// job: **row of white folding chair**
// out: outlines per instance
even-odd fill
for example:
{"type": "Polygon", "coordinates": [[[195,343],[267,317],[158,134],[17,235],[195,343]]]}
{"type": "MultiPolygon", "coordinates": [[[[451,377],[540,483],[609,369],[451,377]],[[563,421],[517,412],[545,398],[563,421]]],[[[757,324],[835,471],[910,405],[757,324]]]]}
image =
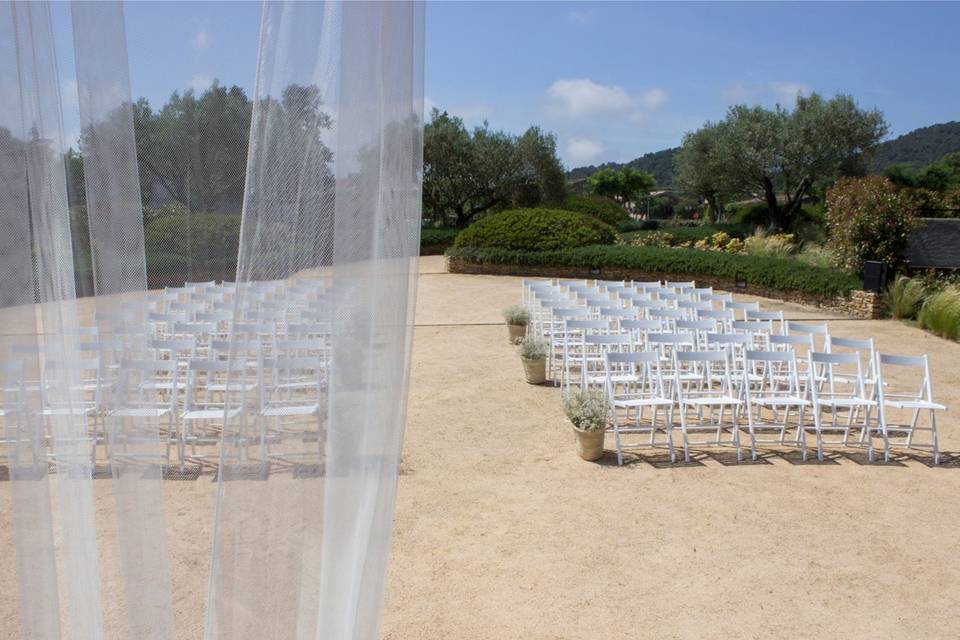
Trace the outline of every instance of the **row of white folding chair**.
{"type": "Polygon", "coordinates": [[[670,374],[664,372],[662,355],[654,351],[609,353],[605,357],[606,389],[612,412],[618,462],[622,463],[622,433],[645,432],[651,436],[648,445],[656,445],[655,435],[663,431],[674,461],[672,438],[672,410],[679,409],[684,442],[685,460],[689,461],[690,432],[711,431],[715,439],[699,444],[734,445],[740,460],[739,430],[744,427],[738,419],[741,407],[746,415],[752,458],[757,458],[757,443],[785,445],[791,411],[797,412],[794,443],[807,460],[807,431],[814,434],[818,459],[823,460],[824,445],[850,446],[852,432],[859,432],[858,446],[866,445],[868,461],[874,458],[872,435],[876,430],[883,438],[885,461],[894,445],[932,450],[935,465],[940,461],[935,413],[946,408],[933,400],[927,356],[878,355],[875,392],[868,390],[859,354],[814,352],[809,355],[814,366],[804,389],[793,349],[774,351],[747,351],[740,386],[735,384],[736,375],[730,366],[733,360],[726,348],[709,351],[674,351],[673,384],[669,384],[670,374]],[[918,390],[889,392],[882,375],[883,365],[913,368],[919,375],[918,390]],[[664,407],[667,420],[658,425],[656,409],[648,426],[642,423],[642,408],[664,407]],[[692,363],[702,368],[698,382],[690,383],[682,378],[683,365],[692,363]],[[620,424],[619,409],[637,409],[636,425],[625,429],[620,424]],[[912,419],[899,425],[887,418],[888,411],[900,409],[912,412],[912,419]],[[918,431],[929,431],[931,444],[918,444],[912,439],[918,431]],[[623,365],[643,363],[643,371],[625,370],[623,365]],[[921,412],[928,413],[928,427],[917,424],[921,412]],[[808,425],[803,416],[807,409],[813,410],[814,422],[808,425]],[[758,433],[774,431],[774,440],[758,439],[758,433]],[[630,393],[631,383],[644,387],[642,394],[630,393]],[[627,395],[617,395],[617,386],[627,386],[627,395]],[[827,434],[842,434],[841,440],[827,440],[827,434]],[[730,420],[723,419],[726,408],[731,410],[730,420]],[[903,439],[894,443],[893,434],[903,439]],[[704,421],[704,407],[710,420],[704,421]],[[709,368],[719,368],[714,376],[709,368]],[[837,419],[846,412],[847,420],[837,419]],[[837,373],[845,365],[848,370],[837,373]]]}

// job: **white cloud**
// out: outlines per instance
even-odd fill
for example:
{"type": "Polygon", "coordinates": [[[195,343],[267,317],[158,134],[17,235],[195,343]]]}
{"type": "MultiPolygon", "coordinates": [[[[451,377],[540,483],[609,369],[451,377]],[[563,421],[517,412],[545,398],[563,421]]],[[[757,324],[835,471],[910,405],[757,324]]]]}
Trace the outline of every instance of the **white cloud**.
{"type": "Polygon", "coordinates": [[[210,76],[202,73],[195,73],[188,82],[188,88],[192,89],[197,93],[201,93],[212,85],[212,80],[210,76]]]}
{"type": "Polygon", "coordinates": [[[198,51],[205,51],[210,46],[210,38],[208,33],[205,29],[201,29],[194,34],[191,39],[191,43],[194,49],[198,51]]]}
{"type": "Polygon", "coordinates": [[[568,23],[575,24],[586,24],[592,21],[592,13],[584,10],[571,10],[566,13],[565,19],[568,23]]]}
{"type": "Polygon", "coordinates": [[[666,91],[657,87],[635,96],[630,94],[621,86],[599,84],[587,78],[563,79],[555,81],[548,89],[549,109],[553,114],[574,118],[600,113],[611,113],[633,111],[632,117],[644,118],[645,112],[658,109],[666,103],[668,97],[666,91]]]}
{"type": "Polygon", "coordinates": [[[602,143],[591,139],[579,137],[569,139],[566,145],[566,156],[568,161],[575,166],[590,164],[602,154],[605,149],[602,143]]]}
{"type": "Polygon", "coordinates": [[[654,88],[640,95],[639,100],[640,104],[647,110],[656,110],[662,107],[667,102],[668,96],[665,90],[658,88],[654,88]]]}
{"type": "Polygon", "coordinates": [[[598,112],[620,111],[630,108],[633,104],[633,100],[621,86],[598,84],[587,78],[579,79],[563,79],[555,81],[547,90],[548,96],[553,102],[556,110],[570,117],[576,117],[598,112]]]}

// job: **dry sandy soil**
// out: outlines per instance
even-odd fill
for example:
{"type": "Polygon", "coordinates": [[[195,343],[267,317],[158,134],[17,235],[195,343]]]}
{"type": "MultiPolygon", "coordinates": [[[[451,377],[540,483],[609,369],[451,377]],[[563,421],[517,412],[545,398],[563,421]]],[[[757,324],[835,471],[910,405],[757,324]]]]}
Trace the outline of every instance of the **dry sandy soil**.
{"type": "MultiPolygon", "coordinates": [[[[383,628],[388,639],[592,638],[956,638],[955,618],[960,580],[960,431],[955,408],[960,407],[960,346],[894,321],[855,321],[828,316],[815,309],[764,301],[764,308],[785,308],[788,318],[827,318],[836,336],[875,336],[880,351],[930,354],[937,398],[954,409],[939,422],[944,463],[934,468],[926,455],[900,456],[889,464],[866,465],[860,452],[834,453],[826,463],[802,463],[794,456],[769,452],[760,463],[736,465],[727,454],[711,453],[688,465],[664,465],[656,455],[634,456],[621,468],[610,450],[598,464],[577,459],[557,388],[526,386],[518,358],[507,341],[499,310],[519,299],[520,279],[446,274],[440,258],[424,258],[421,265],[409,408],[383,628]]],[[[165,483],[178,634],[185,638],[200,637],[214,486],[208,474],[197,480],[165,483]]],[[[0,588],[0,638],[16,634],[16,589],[0,588]]],[[[0,489],[0,549],[12,550],[8,495],[0,489]]],[[[14,557],[0,552],[0,574],[9,585],[14,576],[14,557]]],[[[106,561],[107,595],[119,593],[115,562],[106,561]]],[[[111,509],[104,482],[97,482],[99,516],[111,509]]],[[[123,624],[116,610],[104,612],[114,632],[123,624]]],[[[109,547],[110,532],[105,530],[100,548],[109,547]]]]}

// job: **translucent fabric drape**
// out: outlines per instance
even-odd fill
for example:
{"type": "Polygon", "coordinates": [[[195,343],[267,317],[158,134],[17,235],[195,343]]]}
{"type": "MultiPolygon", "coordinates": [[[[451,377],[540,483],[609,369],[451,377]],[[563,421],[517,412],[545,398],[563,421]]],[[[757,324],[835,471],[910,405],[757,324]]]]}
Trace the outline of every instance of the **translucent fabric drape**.
{"type": "Polygon", "coordinates": [[[269,3],[264,6],[230,357],[228,416],[223,439],[208,638],[364,638],[377,636],[402,429],[420,217],[420,170],[422,162],[422,5],[409,3],[269,3]]]}
{"type": "MultiPolygon", "coordinates": [[[[257,64],[235,279],[224,282],[203,262],[209,248],[180,209],[166,211],[170,246],[188,246],[192,265],[178,279],[174,268],[154,277],[144,231],[145,205],[177,194],[144,186],[143,161],[156,132],[140,127],[133,98],[123,4],[112,2],[71,3],[72,41],[58,41],[47,2],[0,2],[0,463],[6,468],[0,538],[12,544],[16,578],[5,576],[0,602],[17,599],[16,615],[0,617],[0,638],[372,638],[378,636],[404,417],[419,241],[423,98],[423,4],[407,2],[266,2],[262,8],[257,64]],[[195,519],[204,554],[177,558],[167,507],[183,478],[215,487],[212,512],[195,519]],[[83,207],[68,202],[62,87],[77,87],[83,174],[83,207]],[[210,573],[201,614],[185,618],[181,584],[190,570],[210,573]],[[75,76],[57,66],[57,49],[73,51],[75,76]],[[77,297],[76,280],[92,282],[92,297],[77,297]]],[[[164,159],[194,177],[211,170],[185,143],[182,157],[164,159]]],[[[189,136],[210,135],[199,117],[189,136]]]]}

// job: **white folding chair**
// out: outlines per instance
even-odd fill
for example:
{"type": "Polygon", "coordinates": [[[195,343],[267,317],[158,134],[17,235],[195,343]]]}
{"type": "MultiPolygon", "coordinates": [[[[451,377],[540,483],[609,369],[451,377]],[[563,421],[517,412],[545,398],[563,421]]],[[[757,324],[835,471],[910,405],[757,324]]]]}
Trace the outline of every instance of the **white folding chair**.
{"type": "Polygon", "coordinates": [[[603,334],[610,333],[611,320],[603,319],[567,319],[564,324],[562,339],[561,383],[565,390],[569,388],[575,372],[579,375],[577,382],[582,385],[583,361],[586,348],[585,343],[585,336],[592,333],[603,334]]]}
{"type": "Polygon", "coordinates": [[[671,461],[675,463],[675,453],[672,438],[673,399],[666,393],[661,373],[658,353],[651,351],[638,352],[608,352],[605,356],[605,387],[611,410],[612,429],[615,436],[618,464],[622,465],[622,453],[625,448],[667,446],[671,461]],[[623,436],[629,434],[649,434],[649,441],[628,444],[623,441],[623,436]],[[650,408],[651,415],[648,423],[644,422],[644,410],[650,408]],[[664,434],[664,441],[658,442],[656,437],[658,433],[664,434]],[[658,422],[658,414],[662,414],[662,419],[658,422]]]}
{"type": "Polygon", "coordinates": [[[724,309],[729,309],[741,312],[740,320],[747,320],[746,313],[748,311],[760,311],[760,306],[758,302],[748,302],[726,301],[724,303],[724,309]]]}
{"type": "Polygon", "coordinates": [[[810,404],[800,386],[795,354],[792,350],[778,351],[758,351],[748,350],[745,355],[746,365],[742,374],[741,390],[748,419],[748,428],[751,441],[751,456],[755,461],[757,457],[757,444],[776,444],[784,447],[790,423],[791,410],[795,410],[797,414],[795,441],[801,449],[803,460],[807,460],[804,414],[810,404]],[[759,440],[756,432],[773,431],[778,435],[772,440],[759,440]]]}
{"type": "Polygon", "coordinates": [[[713,440],[701,441],[692,444],[716,446],[731,446],[735,448],[738,462],[742,460],[739,429],[739,410],[743,403],[733,390],[730,372],[728,352],[724,351],[679,352],[674,353],[676,362],[674,368],[675,377],[674,391],[680,416],[681,429],[683,436],[685,461],[689,463],[690,434],[698,432],[713,432],[713,440]],[[696,384],[685,384],[680,377],[681,370],[698,370],[700,381],[696,384]],[[729,437],[723,436],[729,430],[729,437]],[[729,409],[730,417],[726,418],[729,409]]]}
{"type": "Polygon", "coordinates": [[[785,320],[783,311],[773,311],[751,310],[746,310],[746,320],[751,321],[770,321],[776,323],[775,328],[775,332],[782,335],[784,331],[785,320]]]}
{"type": "Polygon", "coordinates": [[[860,359],[856,353],[828,353],[815,351],[810,353],[807,387],[814,415],[814,426],[819,460],[823,460],[823,444],[850,446],[850,432],[855,429],[861,432],[860,442],[866,441],[868,460],[873,461],[873,447],[871,433],[871,414],[878,405],[877,401],[866,394],[860,359]],[[842,440],[826,441],[823,436],[824,432],[843,433],[842,440]],[[843,421],[837,420],[841,412],[850,412],[850,419],[843,421]],[[829,424],[825,424],[823,417],[824,411],[830,414],[829,424]],[[853,385],[838,380],[846,380],[853,376],[853,385]],[[855,421],[853,417],[862,414],[862,421],[855,421]]]}
{"type": "Polygon", "coordinates": [[[112,423],[108,436],[108,451],[111,464],[122,459],[140,459],[155,460],[149,445],[154,442],[164,441],[166,454],[162,464],[169,464],[171,444],[176,437],[178,444],[178,457],[181,470],[184,466],[183,447],[176,428],[176,420],[179,366],[176,360],[125,360],[120,363],[117,389],[113,395],[107,418],[112,423]],[[134,447],[144,443],[148,445],[147,450],[130,452],[131,443],[134,447]],[[165,430],[159,425],[162,419],[166,424],[165,430]]]}
{"type": "Polygon", "coordinates": [[[934,401],[928,359],[926,354],[919,356],[905,356],[880,354],[878,358],[877,375],[875,388],[879,406],[881,429],[884,441],[884,459],[888,462],[891,446],[931,450],[933,454],[935,464],[939,464],[940,456],[936,420],[936,412],[946,410],[945,406],[934,401]],[[884,369],[893,367],[903,368],[914,374],[914,379],[918,373],[920,378],[918,387],[911,388],[901,384],[895,385],[891,377],[884,374],[884,369]],[[930,444],[917,444],[913,440],[916,431],[930,431],[930,444]],[[897,422],[893,413],[903,411],[913,414],[908,422],[897,422]],[[919,418],[922,412],[928,412],[929,427],[918,426],[919,418]],[[897,434],[904,440],[896,442],[891,442],[891,433],[897,434]]]}
{"type": "MultiPolygon", "coordinates": [[[[585,390],[592,386],[601,386],[606,383],[605,358],[606,354],[612,352],[629,352],[631,347],[631,340],[628,334],[593,334],[587,333],[584,337],[583,349],[580,360],[581,372],[581,388],[585,390]]],[[[620,382],[630,382],[629,378],[616,380],[620,382]]]]}

